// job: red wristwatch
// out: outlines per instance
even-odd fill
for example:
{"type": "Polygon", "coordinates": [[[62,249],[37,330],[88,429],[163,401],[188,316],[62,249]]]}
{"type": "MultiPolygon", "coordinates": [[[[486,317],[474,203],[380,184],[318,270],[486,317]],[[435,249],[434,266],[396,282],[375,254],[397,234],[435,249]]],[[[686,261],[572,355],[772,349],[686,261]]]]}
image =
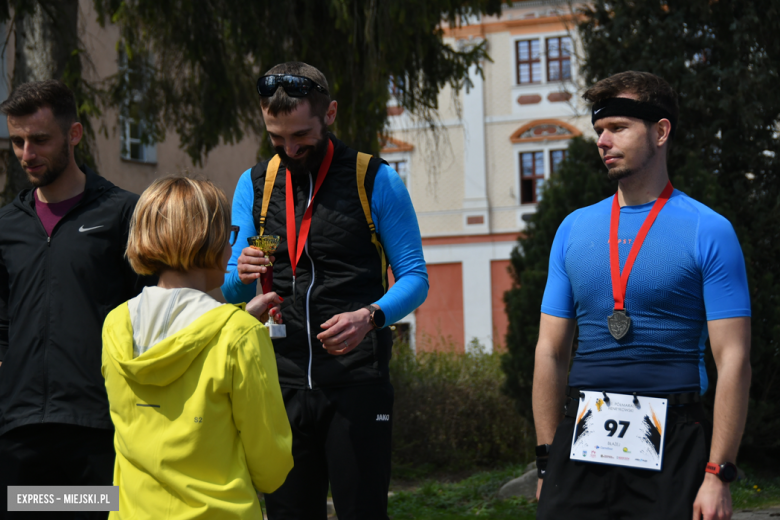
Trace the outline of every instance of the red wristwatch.
{"type": "Polygon", "coordinates": [[[729,462],[719,465],[708,461],[705,471],[712,474],[716,475],[719,479],[725,483],[730,483],[737,479],[737,467],[733,464],[729,462]]]}

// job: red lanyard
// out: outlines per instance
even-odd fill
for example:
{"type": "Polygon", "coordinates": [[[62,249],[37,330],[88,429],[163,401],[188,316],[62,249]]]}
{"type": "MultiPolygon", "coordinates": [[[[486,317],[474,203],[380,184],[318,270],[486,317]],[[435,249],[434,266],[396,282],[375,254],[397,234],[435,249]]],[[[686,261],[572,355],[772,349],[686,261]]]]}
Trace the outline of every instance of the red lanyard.
{"type": "Polygon", "coordinates": [[[293,193],[291,174],[289,170],[286,170],[286,210],[288,253],[290,257],[294,285],[296,269],[297,264],[301,257],[307,240],[311,225],[311,220],[313,209],[313,201],[327,174],[331,164],[334,152],[333,142],[329,140],[327,153],[319,168],[314,190],[312,194],[304,214],[300,230],[300,237],[296,237],[295,203],[293,193]]]}
{"type": "Polygon", "coordinates": [[[674,191],[672,185],[669,181],[649,213],[635,238],[621,276],[619,262],[618,241],[618,228],[620,216],[620,207],[617,192],[614,197],[611,213],[610,238],[609,242],[610,248],[610,266],[615,310],[624,310],[624,304],[627,282],[635,260],[648,233],[656,218],[674,191]]]}

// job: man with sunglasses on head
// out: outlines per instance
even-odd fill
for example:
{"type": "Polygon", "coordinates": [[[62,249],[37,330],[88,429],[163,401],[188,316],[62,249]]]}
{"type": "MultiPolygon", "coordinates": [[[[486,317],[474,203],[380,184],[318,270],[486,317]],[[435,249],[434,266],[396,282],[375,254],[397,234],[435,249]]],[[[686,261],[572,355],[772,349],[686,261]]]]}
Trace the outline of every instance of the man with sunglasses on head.
{"type": "Polygon", "coordinates": [[[598,136],[597,145],[610,179],[618,182],[616,195],[570,214],[559,227],[551,248],[548,279],[542,303],[533,385],[533,410],[537,439],[538,499],[537,519],[600,520],[604,518],[691,520],[728,520],[732,511],[729,484],[737,478],[735,461],[746,419],[750,381],[750,298],[743,255],[733,226],[721,215],[672,187],[667,170],[667,154],[677,126],[678,96],[667,82],[651,73],[628,71],[603,79],[586,91],[583,98],[592,103],[592,124],[598,136]],[[704,358],[708,336],[718,374],[712,423],[705,414],[699,397],[709,388],[704,358]],[[570,370],[569,365],[576,325],[578,329],[578,347],[570,370]]]}
{"type": "Polygon", "coordinates": [[[339,519],[387,519],[387,493],[389,488],[393,394],[388,371],[392,340],[388,326],[413,311],[427,296],[428,284],[418,223],[408,192],[398,174],[383,161],[354,151],[327,131],[336,118],[338,103],[330,98],[327,80],[317,68],[296,61],[277,65],[259,79],[257,86],[266,128],[277,155],[243,172],[233,197],[233,222],[241,228],[222,290],[228,302],[249,301],[255,294],[257,281],[283,298],[282,310],[286,326],[286,337],[274,340],[280,383],[293,433],[294,467],[280,490],[266,496],[269,519],[327,519],[326,502],[329,484],[339,519]],[[272,281],[267,258],[257,249],[246,247],[248,237],[260,234],[282,236],[273,261],[272,281]],[[395,283],[388,291],[387,266],[392,266],[395,283]]]}

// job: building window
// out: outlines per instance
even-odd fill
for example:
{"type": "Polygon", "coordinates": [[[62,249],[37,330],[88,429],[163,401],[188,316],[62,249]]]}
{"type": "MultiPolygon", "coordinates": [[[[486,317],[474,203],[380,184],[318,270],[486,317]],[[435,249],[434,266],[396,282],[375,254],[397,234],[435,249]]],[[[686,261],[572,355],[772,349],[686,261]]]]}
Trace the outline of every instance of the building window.
{"type": "Polygon", "coordinates": [[[153,143],[144,145],[141,138],[141,127],[135,119],[126,118],[122,118],[121,157],[124,159],[152,163],[156,163],[157,159],[156,154],[156,145],[153,143]]]}
{"type": "Polygon", "coordinates": [[[550,169],[551,175],[556,173],[558,171],[560,164],[566,157],[566,150],[551,150],[550,153],[550,163],[551,167],[550,169]]]}
{"type": "Polygon", "coordinates": [[[408,190],[408,181],[409,169],[407,160],[398,160],[396,161],[388,161],[389,166],[393,168],[398,174],[401,178],[405,186],[408,190]]]}
{"type": "Polygon", "coordinates": [[[539,83],[541,78],[540,44],[539,40],[525,40],[516,42],[517,74],[517,84],[526,84],[539,83]]]}
{"type": "Polygon", "coordinates": [[[122,152],[122,158],[143,161],[143,146],[140,139],[140,130],[137,122],[130,120],[125,120],[123,125],[122,152]]]}
{"type": "Polygon", "coordinates": [[[144,123],[143,110],[149,75],[151,74],[153,58],[150,54],[138,54],[135,59],[129,59],[125,53],[120,50],[118,59],[119,71],[123,76],[125,86],[122,93],[124,98],[120,108],[121,148],[120,153],[121,159],[150,163],[157,163],[157,157],[155,139],[150,125],[144,123]]]}
{"type": "Polygon", "coordinates": [[[540,151],[520,153],[520,181],[521,203],[524,204],[536,203],[541,200],[540,194],[544,181],[544,153],[540,151]]]}
{"type": "Polygon", "coordinates": [[[548,70],[547,79],[549,82],[571,80],[571,50],[572,46],[570,37],[555,37],[546,39],[547,72],[548,70]]]}

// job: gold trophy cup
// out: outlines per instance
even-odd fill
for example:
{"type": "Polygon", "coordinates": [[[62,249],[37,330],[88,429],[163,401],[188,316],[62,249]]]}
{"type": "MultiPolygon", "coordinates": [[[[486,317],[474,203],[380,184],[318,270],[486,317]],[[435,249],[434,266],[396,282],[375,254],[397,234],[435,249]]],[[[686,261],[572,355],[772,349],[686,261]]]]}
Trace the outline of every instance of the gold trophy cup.
{"type": "MultiPolygon", "coordinates": [[[[263,235],[261,236],[255,236],[246,238],[250,247],[262,251],[270,260],[270,256],[276,251],[281,240],[281,237],[277,235],[263,235]]],[[[267,265],[272,267],[272,262],[267,265]]]]}
{"type": "MultiPolygon", "coordinates": [[[[268,268],[264,276],[261,276],[261,283],[263,294],[273,291],[273,265],[270,261],[270,257],[276,250],[282,238],[277,235],[262,235],[250,237],[247,240],[250,247],[262,251],[269,260],[268,268]]],[[[277,324],[269,314],[268,320],[265,324],[269,331],[270,337],[273,339],[286,337],[286,326],[283,324],[277,324]]]]}

